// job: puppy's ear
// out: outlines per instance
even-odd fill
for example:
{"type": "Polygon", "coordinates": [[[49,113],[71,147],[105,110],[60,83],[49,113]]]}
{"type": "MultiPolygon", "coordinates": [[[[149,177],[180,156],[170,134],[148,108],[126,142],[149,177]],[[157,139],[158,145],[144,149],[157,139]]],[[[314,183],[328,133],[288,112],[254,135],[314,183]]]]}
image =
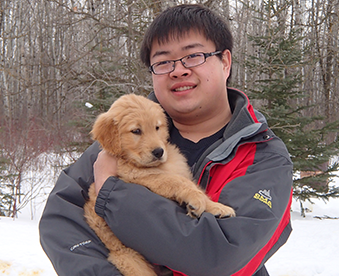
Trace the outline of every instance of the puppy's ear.
{"type": "Polygon", "coordinates": [[[111,115],[107,112],[98,116],[93,126],[91,133],[93,139],[98,141],[101,145],[104,150],[111,154],[115,156],[119,156],[121,151],[121,144],[120,137],[117,124],[114,120],[111,115]]]}

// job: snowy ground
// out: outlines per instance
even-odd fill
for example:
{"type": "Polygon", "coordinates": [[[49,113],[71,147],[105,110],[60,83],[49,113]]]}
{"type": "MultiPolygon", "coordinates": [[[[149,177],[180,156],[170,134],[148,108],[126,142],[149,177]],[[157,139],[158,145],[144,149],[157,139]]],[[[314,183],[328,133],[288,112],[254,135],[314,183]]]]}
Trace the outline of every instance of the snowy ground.
{"type": "MultiPolygon", "coordinates": [[[[313,276],[317,275],[326,276],[339,276],[339,264],[337,263],[339,259],[339,219],[332,219],[339,216],[339,199],[332,199],[326,204],[320,200],[314,200],[314,205],[309,207],[314,210],[307,214],[306,218],[300,217],[299,204],[294,201],[292,207],[292,224],[294,230],[286,245],[279,250],[266,264],[271,276],[313,276]],[[327,216],[331,218],[322,219],[316,218],[316,216],[323,217],[327,216]]],[[[38,226],[39,217],[42,207],[36,211],[35,219],[31,220],[30,215],[23,212],[16,220],[0,217],[0,275],[15,276],[56,276],[52,266],[42,250],[39,243],[38,226]]],[[[339,186],[339,177],[336,180],[336,186],[339,186]]]]}

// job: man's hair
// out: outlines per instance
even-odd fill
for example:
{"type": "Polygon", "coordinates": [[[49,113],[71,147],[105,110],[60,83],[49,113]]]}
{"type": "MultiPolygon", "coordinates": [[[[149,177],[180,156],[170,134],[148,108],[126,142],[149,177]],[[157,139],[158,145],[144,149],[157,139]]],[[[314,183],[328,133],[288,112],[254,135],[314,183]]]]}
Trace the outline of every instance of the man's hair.
{"type": "Polygon", "coordinates": [[[219,16],[206,7],[196,4],[189,4],[185,5],[180,5],[166,9],[166,10],[157,16],[148,28],[144,36],[140,51],[140,57],[142,61],[146,66],[150,66],[150,54],[153,41],[157,39],[159,44],[165,43],[173,39],[178,39],[182,37],[192,30],[197,31],[203,35],[204,35],[207,40],[211,40],[216,46],[216,50],[223,51],[227,49],[232,53],[233,39],[228,24],[219,16]]]}

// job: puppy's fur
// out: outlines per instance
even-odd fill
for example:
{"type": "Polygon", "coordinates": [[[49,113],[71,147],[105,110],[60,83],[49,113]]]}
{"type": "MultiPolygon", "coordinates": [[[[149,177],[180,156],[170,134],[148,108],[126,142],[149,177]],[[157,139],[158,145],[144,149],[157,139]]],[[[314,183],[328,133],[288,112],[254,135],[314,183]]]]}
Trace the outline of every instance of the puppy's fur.
{"type": "MultiPolygon", "coordinates": [[[[168,142],[169,137],[166,117],[160,105],[149,100],[144,97],[131,94],[123,96],[113,103],[108,112],[99,115],[93,127],[92,135],[101,145],[104,150],[118,158],[118,177],[127,182],[139,184],[162,196],[176,201],[181,204],[186,203],[188,215],[199,218],[204,211],[210,212],[217,217],[235,216],[234,209],[221,204],[211,201],[201,189],[193,183],[190,171],[185,159],[176,147],[168,142]]],[[[112,232],[104,220],[94,212],[96,196],[93,183],[89,190],[89,199],[84,208],[87,222],[110,251],[108,260],[114,264],[124,276],[142,275],[147,276],[156,275],[151,266],[140,254],[130,248],[124,246],[112,232]]]]}

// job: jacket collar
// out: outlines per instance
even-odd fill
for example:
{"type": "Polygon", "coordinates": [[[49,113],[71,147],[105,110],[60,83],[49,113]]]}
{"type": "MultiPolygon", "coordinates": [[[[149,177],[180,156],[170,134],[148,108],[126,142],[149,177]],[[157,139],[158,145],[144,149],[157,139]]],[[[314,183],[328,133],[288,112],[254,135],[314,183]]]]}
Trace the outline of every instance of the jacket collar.
{"type": "Polygon", "coordinates": [[[253,109],[246,94],[239,90],[231,88],[228,88],[228,97],[232,113],[232,117],[225,132],[224,138],[227,139],[232,136],[241,131],[245,128],[252,125],[257,123],[261,124],[265,123],[266,125],[266,120],[262,114],[257,111],[253,109]]]}
{"type": "Polygon", "coordinates": [[[236,89],[228,88],[228,96],[230,105],[232,112],[232,117],[230,121],[225,130],[223,139],[218,146],[214,148],[211,152],[207,154],[206,159],[208,160],[217,162],[226,159],[230,155],[234,148],[238,146],[242,141],[248,141],[252,140],[251,138],[264,131],[267,129],[267,123],[265,117],[259,112],[253,109],[246,94],[241,91],[236,89]]]}

